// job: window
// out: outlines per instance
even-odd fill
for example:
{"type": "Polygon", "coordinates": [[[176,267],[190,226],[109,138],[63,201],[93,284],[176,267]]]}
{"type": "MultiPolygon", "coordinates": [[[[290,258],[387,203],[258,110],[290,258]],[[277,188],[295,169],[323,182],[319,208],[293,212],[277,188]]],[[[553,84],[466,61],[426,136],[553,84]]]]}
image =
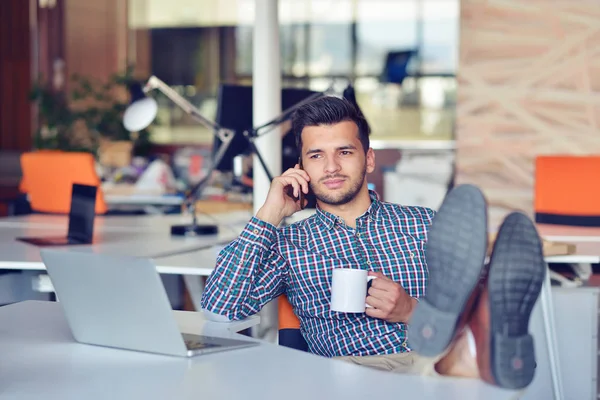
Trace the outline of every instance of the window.
{"type": "MultiPolygon", "coordinates": [[[[284,86],[306,87],[315,90],[322,90],[328,87],[334,77],[353,77],[358,101],[370,122],[374,136],[408,139],[426,138],[449,139],[453,134],[454,106],[459,35],[459,0],[279,0],[281,66],[284,86]],[[401,83],[388,84],[380,80],[388,52],[415,51],[405,71],[409,74],[401,83]]],[[[182,87],[178,89],[211,118],[214,114],[217,86],[221,82],[251,83],[253,63],[253,24],[255,12],[255,0],[129,0],[134,14],[130,19],[135,29],[148,29],[152,38],[149,70],[182,87]]],[[[174,107],[165,105],[170,108],[169,124],[161,132],[166,132],[176,127],[183,127],[186,120],[174,107]]]]}

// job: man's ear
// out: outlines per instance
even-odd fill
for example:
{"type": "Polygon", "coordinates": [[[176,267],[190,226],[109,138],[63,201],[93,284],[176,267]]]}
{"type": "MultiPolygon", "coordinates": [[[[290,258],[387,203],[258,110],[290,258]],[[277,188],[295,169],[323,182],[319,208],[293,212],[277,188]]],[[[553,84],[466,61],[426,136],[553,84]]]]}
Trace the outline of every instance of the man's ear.
{"type": "Polygon", "coordinates": [[[369,148],[366,155],[366,172],[369,173],[373,172],[375,168],[375,156],[373,148],[369,148]]]}

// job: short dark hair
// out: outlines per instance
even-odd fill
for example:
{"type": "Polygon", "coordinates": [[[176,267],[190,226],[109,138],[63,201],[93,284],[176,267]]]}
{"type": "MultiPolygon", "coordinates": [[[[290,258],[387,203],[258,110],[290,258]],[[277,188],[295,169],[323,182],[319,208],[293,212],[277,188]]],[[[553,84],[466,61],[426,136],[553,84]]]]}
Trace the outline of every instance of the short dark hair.
{"type": "Polygon", "coordinates": [[[358,126],[359,138],[365,152],[366,153],[370,147],[370,142],[369,138],[370,130],[368,123],[362,113],[349,101],[343,98],[331,96],[324,96],[300,106],[292,115],[292,130],[295,136],[297,148],[301,153],[302,145],[302,139],[301,135],[304,128],[308,126],[312,126],[333,125],[345,121],[352,121],[358,126]]]}

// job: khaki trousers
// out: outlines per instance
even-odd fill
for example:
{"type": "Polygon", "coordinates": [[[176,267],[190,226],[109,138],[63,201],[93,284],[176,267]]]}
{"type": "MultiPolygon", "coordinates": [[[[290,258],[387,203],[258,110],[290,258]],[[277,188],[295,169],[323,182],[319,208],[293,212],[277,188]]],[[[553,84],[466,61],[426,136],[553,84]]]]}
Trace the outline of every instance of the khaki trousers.
{"type": "MultiPolygon", "coordinates": [[[[435,369],[435,365],[442,357],[429,358],[421,356],[415,352],[398,353],[386,355],[364,356],[349,356],[333,357],[337,359],[368,367],[398,373],[430,376],[441,376],[435,369]]],[[[527,389],[522,389],[514,392],[510,399],[515,400],[521,399],[527,389]]]]}
{"type": "Polygon", "coordinates": [[[435,365],[440,357],[431,358],[422,356],[412,351],[392,354],[368,356],[347,356],[333,357],[337,359],[373,368],[397,373],[435,376],[439,375],[435,369],[435,365]]]}

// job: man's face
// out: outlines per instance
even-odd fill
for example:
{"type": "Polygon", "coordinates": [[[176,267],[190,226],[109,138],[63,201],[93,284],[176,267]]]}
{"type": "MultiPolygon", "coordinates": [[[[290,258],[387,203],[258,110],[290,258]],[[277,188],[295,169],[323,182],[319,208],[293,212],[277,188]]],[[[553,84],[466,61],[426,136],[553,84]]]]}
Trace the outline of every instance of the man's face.
{"type": "Polygon", "coordinates": [[[344,121],[333,125],[305,127],[302,132],[302,142],[301,157],[304,169],[310,177],[310,187],[317,199],[326,204],[335,205],[345,204],[354,199],[359,192],[366,184],[365,174],[373,171],[375,163],[373,150],[369,149],[366,155],[358,136],[358,127],[354,122],[344,121]]]}

